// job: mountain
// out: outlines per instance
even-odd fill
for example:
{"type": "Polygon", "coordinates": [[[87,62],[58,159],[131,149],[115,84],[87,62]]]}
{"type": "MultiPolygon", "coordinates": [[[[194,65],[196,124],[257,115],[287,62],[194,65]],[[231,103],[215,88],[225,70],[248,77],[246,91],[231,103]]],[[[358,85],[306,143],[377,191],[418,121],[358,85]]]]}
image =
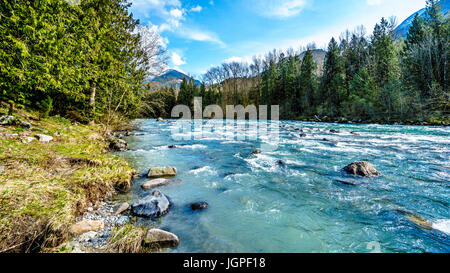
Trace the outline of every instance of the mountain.
{"type": "MultiPolygon", "coordinates": [[[[158,83],[164,86],[173,86],[178,87],[180,86],[183,79],[183,78],[187,78],[188,82],[191,77],[179,71],[171,69],[167,71],[163,74],[153,79],[152,82],[158,83]]],[[[194,79],[194,81],[195,85],[200,86],[201,82],[197,80],[194,79]]]]}
{"type": "MultiPolygon", "coordinates": [[[[395,30],[396,34],[404,39],[406,38],[410,28],[413,20],[417,13],[420,17],[424,17],[428,16],[427,13],[426,8],[424,8],[413,14],[400,24],[395,30]]],[[[443,12],[447,17],[449,14],[450,4],[450,0],[441,0],[440,3],[443,12]]]]}

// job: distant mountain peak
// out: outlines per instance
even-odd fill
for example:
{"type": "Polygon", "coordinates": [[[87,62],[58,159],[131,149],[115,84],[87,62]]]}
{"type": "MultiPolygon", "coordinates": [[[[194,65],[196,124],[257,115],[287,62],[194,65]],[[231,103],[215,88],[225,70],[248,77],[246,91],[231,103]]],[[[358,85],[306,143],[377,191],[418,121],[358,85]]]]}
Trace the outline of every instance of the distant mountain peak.
{"type": "MultiPolygon", "coordinates": [[[[395,29],[395,33],[400,37],[404,39],[406,39],[408,33],[414,19],[416,15],[418,15],[423,18],[427,17],[427,12],[426,8],[423,8],[410,16],[404,21],[395,29]]],[[[447,16],[450,9],[450,0],[440,0],[440,4],[442,8],[442,12],[447,16]]]]}
{"type": "MultiPolygon", "coordinates": [[[[184,77],[188,82],[192,77],[182,72],[175,69],[169,69],[160,75],[152,79],[152,82],[156,82],[163,85],[163,86],[168,86],[179,87],[184,77]]],[[[200,86],[201,82],[195,79],[194,80],[195,85],[200,86]]]]}

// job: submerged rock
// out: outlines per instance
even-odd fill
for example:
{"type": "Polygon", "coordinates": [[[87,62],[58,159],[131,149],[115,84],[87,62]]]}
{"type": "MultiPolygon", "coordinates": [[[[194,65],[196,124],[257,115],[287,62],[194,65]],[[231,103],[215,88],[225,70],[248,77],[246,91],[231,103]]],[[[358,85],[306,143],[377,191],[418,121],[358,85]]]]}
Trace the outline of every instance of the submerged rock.
{"type": "Polygon", "coordinates": [[[159,122],[162,122],[163,120],[164,119],[160,117],[156,120],[159,122]]]}
{"type": "Polygon", "coordinates": [[[338,133],[341,131],[333,129],[332,129],[331,128],[330,133],[338,133]]]}
{"type": "Polygon", "coordinates": [[[168,198],[162,193],[158,191],[154,191],[153,193],[135,203],[131,207],[131,211],[134,215],[142,217],[153,218],[158,218],[168,213],[171,206],[168,198]]]}
{"type": "Polygon", "coordinates": [[[104,222],[101,220],[97,220],[99,221],[82,221],[75,224],[70,227],[70,232],[76,234],[82,234],[93,231],[97,231],[103,229],[104,227],[104,222]]]}
{"type": "Polygon", "coordinates": [[[144,239],[143,242],[144,245],[151,248],[169,248],[176,247],[178,246],[180,242],[178,237],[174,234],[169,232],[158,229],[152,229],[148,230],[144,239]]]}
{"type": "Polygon", "coordinates": [[[203,201],[199,202],[196,202],[191,204],[191,209],[194,210],[203,210],[208,208],[209,206],[209,204],[207,202],[203,201]]]}
{"type": "Polygon", "coordinates": [[[149,178],[158,178],[172,176],[176,176],[177,174],[177,169],[173,167],[156,167],[150,169],[147,176],[149,178]]]}
{"type": "Polygon", "coordinates": [[[173,145],[169,145],[168,147],[169,149],[173,149],[177,148],[177,146],[173,145]]]}
{"type": "Polygon", "coordinates": [[[277,163],[277,165],[287,165],[285,164],[287,163],[282,160],[278,160],[277,163]]]}
{"type": "Polygon", "coordinates": [[[343,170],[347,173],[352,175],[356,175],[366,177],[377,177],[382,175],[377,171],[373,165],[367,162],[354,162],[343,168],[343,170]]]}
{"type": "Polygon", "coordinates": [[[35,137],[41,142],[47,143],[53,140],[53,137],[51,136],[46,135],[42,134],[36,134],[35,137]]]}
{"type": "Polygon", "coordinates": [[[251,152],[253,153],[251,154],[256,155],[261,154],[261,151],[259,150],[255,150],[251,152]]]}
{"type": "Polygon", "coordinates": [[[351,132],[352,135],[360,136],[360,133],[356,132],[351,132]]]}
{"type": "Polygon", "coordinates": [[[142,186],[141,185],[142,189],[147,190],[167,185],[174,183],[179,183],[182,181],[178,179],[171,179],[157,178],[159,179],[155,179],[145,182],[142,186]]]}

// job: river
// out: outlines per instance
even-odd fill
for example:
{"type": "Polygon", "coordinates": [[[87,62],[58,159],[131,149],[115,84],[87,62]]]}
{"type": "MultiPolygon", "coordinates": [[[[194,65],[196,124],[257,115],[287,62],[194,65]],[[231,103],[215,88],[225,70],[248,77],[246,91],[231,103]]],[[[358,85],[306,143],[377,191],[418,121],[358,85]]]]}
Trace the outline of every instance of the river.
{"type": "MultiPolygon", "coordinates": [[[[277,134],[269,128],[270,134],[258,131],[254,124],[264,123],[239,121],[234,127],[239,135],[248,134],[246,139],[231,138],[232,134],[217,120],[213,132],[197,132],[189,127],[188,131],[178,132],[177,121],[136,120],[140,125],[138,135],[127,138],[131,150],[121,154],[143,175],[152,167],[171,166],[178,168],[178,176],[183,182],[158,189],[172,199],[174,206],[168,214],[157,221],[139,220],[146,224],[175,233],[181,240],[179,247],[169,252],[207,253],[212,252],[254,252],[258,253],[287,252],[301,253],[320,252],[450,252],[450,128],[444,127],[339,124],[285,121],[270,123],[278,129],[277,134]],[[357,178],[345,174],[340,170],[353,161],[369,161],[383,174],[377,178],[357,178]],[[203,211],[191,211],[189,204],[196,201],[207,201],[210,207],[203,211]],[[429,221],[432,228],[424,228],[410,220],[411,213],[429,221]],[[260,150],[262,154],[252,155],[253,150],[260,150]],[[176,145],[176,149],[169,149],[167,145],[176,145]],[[330,129],[340,131],[331,134],[330,129]],[[187,139],[191,134],[195,139],[187,139]]],[[[147,178],[137,178],[129,194],[121,197],[132,202],[149,194],[140,188],[147,178]]]]}

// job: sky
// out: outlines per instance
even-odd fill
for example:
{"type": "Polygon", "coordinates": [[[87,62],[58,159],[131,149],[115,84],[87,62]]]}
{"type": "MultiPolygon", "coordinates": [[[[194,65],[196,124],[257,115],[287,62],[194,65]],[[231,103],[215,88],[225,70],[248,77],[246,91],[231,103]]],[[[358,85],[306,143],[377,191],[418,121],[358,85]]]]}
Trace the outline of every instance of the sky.
{"type": "Polygon", "coordinates": [[[285,50],[292,47],[295,51],[313,42],[320,48],[325,48],[332,37],[338,38],[346,29],[353,30],[362,24],[366,29],[369,36],[375,25],[383,17],[397,16],[398,24],[425,6],[425,0],[196,0],[131,0],[132,4],[130,10],[140,23],[158,32],[162,36],[161,43],[166,48],[169,59],[169,67],[200,78],[209,68],[219,65],[224,62],[237,61],[250,61],[253,55],[262,55],[274,49],[285,50]]]}

